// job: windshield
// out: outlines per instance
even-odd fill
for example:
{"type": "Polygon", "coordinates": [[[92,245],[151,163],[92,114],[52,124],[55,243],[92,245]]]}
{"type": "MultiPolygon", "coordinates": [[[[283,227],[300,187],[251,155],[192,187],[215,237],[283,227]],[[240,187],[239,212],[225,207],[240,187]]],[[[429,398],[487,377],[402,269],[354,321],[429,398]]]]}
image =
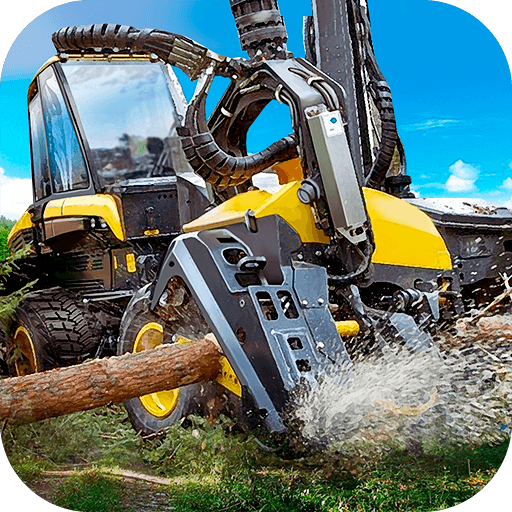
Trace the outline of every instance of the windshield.
{"type": "Polygon", "coordinates": [[[119,63],[107,62],[77,62],[69,61],[62,66],[79,114],[92,155],[93,161],[101,186],[111,185],[130,179],[142,178],[173,173],[173,153],[182,152],[175,132],[177,116],[168,85],[164,66],[158,63],[134,62],[119,63]],[[157,162],[163,164],[156,167],[157,162]]]}

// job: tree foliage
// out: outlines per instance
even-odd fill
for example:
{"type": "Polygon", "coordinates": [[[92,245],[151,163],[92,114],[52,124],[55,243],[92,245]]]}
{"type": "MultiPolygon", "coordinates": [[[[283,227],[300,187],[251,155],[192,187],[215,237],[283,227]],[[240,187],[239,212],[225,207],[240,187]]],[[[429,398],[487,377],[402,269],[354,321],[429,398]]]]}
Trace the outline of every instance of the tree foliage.
{"type": "Polygon", "coordinates": [[[18,306],[21,302],[26,294],[35,282],[31,282],[27,284],[20,289],[10,294],[6,294],[3,286],[1,280],[9,276],[13,269],[16,265],[16,261],[29,255],[30,250],[30,246],[26,246],[19,251],[10,256],[7,245],[7,237],[15,222],[0,216],[0,366],[4,372],[5,363],[7,355],[7,347],[5,341],[18,306]]]}
{"type": "Polygon", "coordinates": [[[7,239],[8,235],[15,223],[16,222],[5,218],[4,216],[0,216],[0,260],[6,259],[9,255],[7,244],[7,239]]]}

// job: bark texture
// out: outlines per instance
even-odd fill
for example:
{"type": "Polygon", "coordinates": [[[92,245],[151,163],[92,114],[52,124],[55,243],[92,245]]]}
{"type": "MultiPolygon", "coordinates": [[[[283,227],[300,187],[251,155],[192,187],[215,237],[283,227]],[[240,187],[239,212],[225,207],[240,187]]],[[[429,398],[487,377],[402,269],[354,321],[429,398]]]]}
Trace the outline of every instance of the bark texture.
{"type": "Polygon", "coordinates": [[[0,380],[0,418],[27,421],[36,421],[65,414],[96,408],[112,402],[121,402],[134,397],[190,384],[214,379],[221,370],[220,359],[221,353],[213,341],[206,339],[187,344],[162,345],[154,349],[132,354],[96,360],[82,364],[21,377],[0,380]]]}

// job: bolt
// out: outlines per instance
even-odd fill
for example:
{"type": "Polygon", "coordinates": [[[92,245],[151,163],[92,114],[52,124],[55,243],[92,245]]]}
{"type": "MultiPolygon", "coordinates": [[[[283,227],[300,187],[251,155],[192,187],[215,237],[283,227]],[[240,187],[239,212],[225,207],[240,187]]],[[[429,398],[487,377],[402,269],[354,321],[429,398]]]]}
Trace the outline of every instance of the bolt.
{"type": "Polygon", "coordinates": [[[325,302],[323,298],[318,298],[317,302],[321,307],[325,302]]]}
{"type": "Polygon", "coordinates": [[[323,342],[319,342],[316,346],[317,350],[321,351],[322,350],[325,348],[325,344],[323,342]]]}
{"type": "Polygon", "coordinates": [[[320,190],[318,185],[314,181],[310,179],[305,179],[302,183],[300,187],[297,191],[297,195],[300,201],[305,204],[309,204],[316,200],[320,197],[320,190]]]}
{"type": "Polygon", "coordinates": [[[299,260],[303,260],[303,256],[300,252],[297,256],[298,261],[299,260]]]}
{"type": "Polygon", "coordinates": [[[243,299],[242,299],[239,301],[239,305],[242,309],[245,305],[245,300],[243,299]]]}
{"type": "Polygon", "coordinates": [[[318,250],[315,252],[316,257],[317,256],[318,257],[322,256],[322,251],[318,250]]]}
{"type": "Polygon", "coordinates": [[[309,304],[307,300],[305,300],[305,299],[301,301],[301,306],[304,308],[306,308],[308,305],[309,304]]]}

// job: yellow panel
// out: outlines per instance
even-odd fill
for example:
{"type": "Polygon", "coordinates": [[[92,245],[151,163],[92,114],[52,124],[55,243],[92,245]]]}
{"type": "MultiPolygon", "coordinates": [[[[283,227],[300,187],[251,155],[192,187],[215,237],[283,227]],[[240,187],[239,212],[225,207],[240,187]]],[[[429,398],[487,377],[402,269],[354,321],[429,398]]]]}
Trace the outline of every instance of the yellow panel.
{"type": "Polygon", "coordinates": [[[105,220],[115,236],[120,240],[125,241],[125,236],[120,213],[116,201],[113,196],[102,194],[78,196],[49,201],[44,212],[44,219],[46,220],[54,218],[83,216],[88,217],[99,217],[105,220]]]}
{"type": "Polygon", "coordinates": [[[223,227],[244,221],[247,210],[252,209],[258,218],[273,215],[279,215],[297,231],[303,243],[323,243],[327,244],[331,241],[322,231],[316,228],[314,216],[311,207],[300,202],[297,196],[297,191],[300,186],[300,182],[294,181],[285,185],[277,192],[273,194],[259,190],[242,193],[230,199],[191,222],[183,226],[183,232],[190,232],[223,227]]]}
{"type": "Polygon", "coordinates": [[[317,229],[313,212],[310,206],[303,203],[298,199],[297,192],[301,185],[299,181],[292,181],[282,187],[279,191],[274,194],[258,208],[255,211],[256,217],[263,217],[273,215],[279,215],[297,231],[303,243],[319,243],[330,244],[330,238],[321,230],[317,229]]]}
{"type": "MultiPolygon", "coordinates": [[[[419,209],[403,200],[376,190],[364,188],[363,191],[375,239],[376,249],[372,258],[373,263],[381,264],[438,269],[452,269],[451,258],[445,243],[431,219],[419,209]]],[[[240,194],[230,199],[183,227],[184,232],[198,231],[222,227],[242,222],[248,209],[253,210],[257,218],[273,215],[279,215],[297,231],[303,243],[330,243],[329,238],[320,230],[316,228],[314,216],[311,208],[298,200],[297,192],[301,182],[293,181],[283,186],[275,195],[262,191],[251,191],[240,194]]]]}
{"type": "Polygon", "coordinates": [[[414,206],[401,199],[373,189],[364,188],[363,191],[369,216],[371,221],[376,248],[372,258],[372,263],[438,269],[452,269],[451,258],[445,243],[431,219],[423,212],[414,206]]]}
{"type": "Polygon", "coordinates": [[[126,267],[128,272],[131,273],[135,273],[137,269],[136,267],[136,263],[135,256],[133,253],[127,253],[126,256],[126,267]]]}
{"type": "Polygon", "coordinates": [[[254,190],[243,193],[237,195],[224,202],[191,222],[183,226],[183,232],[187,233],[192,232],[218,228],[238,223],[244,221],[244,216],[248,209],[254,210],[267,199],[273,195],[263,190],[254,190]]]}
{"type": "Polygon", "coordinates": [[[346,320],[344,321],[339,321],[335,322],[336,327],[337,331],[340,335],[340,336],[347,337],[357,336],[360,331],[360,327],[357,321],[351,320],[346,320]]]}
{"type": "Polygon", "coordinates": [[[58,218],[63,216],[62,209],[65,199],[60,199],[54,200],[48,202],[45,208],[44,215],[44,219],[58,218]]]}
{"type": "Polygon", "coordinates": [[[7,241],[10,245],[11,240],[22,231],[33,228],[32,217],[30,213],[27,210],[16,223],[11,230],[8,236],[7,241]]]}
{"type": "Polygon", "coordinates": [[[242,397],[242,388],[240,382],[237,377],[232,367],[226,357],[222,356],[220,359],[221,367],[221,371],[215,381],[239,397],[242,397]]]}

